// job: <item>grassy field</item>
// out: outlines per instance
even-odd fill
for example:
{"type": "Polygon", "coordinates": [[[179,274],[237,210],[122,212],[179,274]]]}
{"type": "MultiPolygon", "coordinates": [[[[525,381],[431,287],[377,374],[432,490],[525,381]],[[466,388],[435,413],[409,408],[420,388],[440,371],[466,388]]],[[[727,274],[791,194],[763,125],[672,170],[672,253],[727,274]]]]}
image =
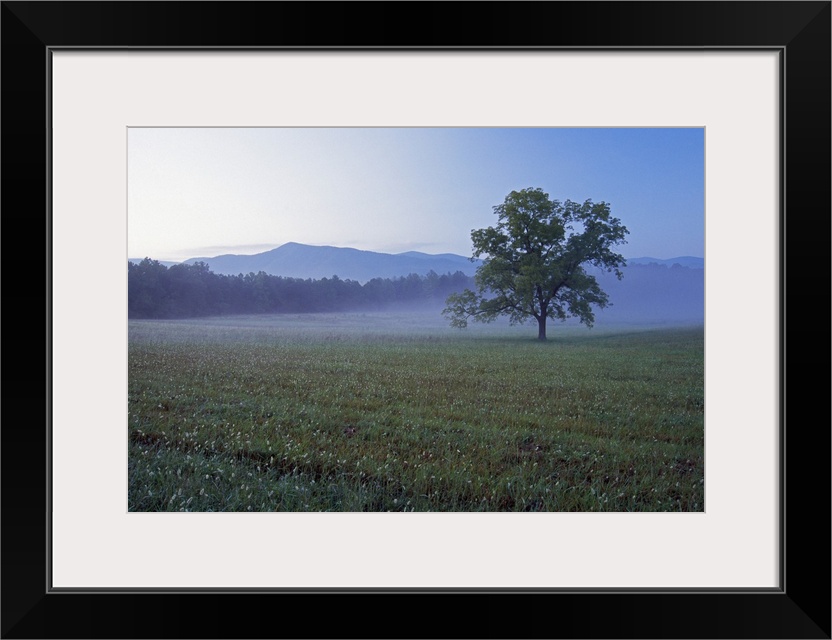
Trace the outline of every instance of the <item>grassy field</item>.
{"type": "Polygon", "coordinates": [[[612,327],[591,329],[551,324],[548,344],[536,342],[536,327],[476,326],[460,332],[446,327],[439,316],[379,314],[227,317],[192,321],[129,321],[129,507],[130,511],[704,511],[704,328],[612,327]]]}

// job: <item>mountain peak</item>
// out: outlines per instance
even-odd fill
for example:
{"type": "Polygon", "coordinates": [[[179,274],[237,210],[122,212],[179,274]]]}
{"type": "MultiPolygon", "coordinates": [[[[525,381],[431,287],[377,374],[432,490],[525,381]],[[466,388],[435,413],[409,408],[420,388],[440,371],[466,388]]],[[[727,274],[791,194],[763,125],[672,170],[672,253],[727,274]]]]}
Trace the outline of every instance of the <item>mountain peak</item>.
{"type": "Polygon", "coordinates": [[[376,278],[388,278],[403,277],[413,273],[424,275],[431,271],[441,274],[461,271],[467,275],[473,275],[477,267],[466,257],[450,254],[432,255],[419,252],[407,252],[403,254],[390,254],[343,247],[307,245],[295,242],[288,242],[273,249],[255,255],[224,255],[211,258],[194,258],[184,261],[189,264],[199,260],[207,263],[213,272],[225,275],[233,275],[262,272],[272,275],[305,279],[309,278],[318,279],[335,275],[342,279],[363,282],[376,278]]]}

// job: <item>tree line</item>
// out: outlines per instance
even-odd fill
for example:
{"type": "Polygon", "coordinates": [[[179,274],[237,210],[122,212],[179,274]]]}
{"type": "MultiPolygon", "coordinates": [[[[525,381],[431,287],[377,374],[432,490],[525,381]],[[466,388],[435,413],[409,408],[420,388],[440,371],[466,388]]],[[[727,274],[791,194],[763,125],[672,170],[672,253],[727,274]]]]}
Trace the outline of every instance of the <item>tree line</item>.
{"type": "Polygon", "coordinates": [[[441,275],[431,271],[425,277],[416,274],[395,278],[375,278],[363,284],[336,276],[318,280],[282,277],[260,272],[233,276],[216,274],[203,262],[166,266],[155,260],[146,258],[139,263],[128,262],[128,318],[181,318],[232,314],[332,312],[337,311],[380,310],[406,306],[441,305],[448,296],[473,286],[474,280],[460,271],[441,275]]]}

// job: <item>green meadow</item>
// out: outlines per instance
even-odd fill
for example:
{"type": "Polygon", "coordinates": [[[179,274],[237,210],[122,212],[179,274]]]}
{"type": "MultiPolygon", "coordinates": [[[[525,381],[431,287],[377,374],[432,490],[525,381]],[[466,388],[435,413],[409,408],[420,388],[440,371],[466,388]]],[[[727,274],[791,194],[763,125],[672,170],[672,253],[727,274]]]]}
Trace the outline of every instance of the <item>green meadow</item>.
{"type": "Polygon", "coordinates": [[[457,512],[492,511],[704,511],[704,327],[579,326],[550,323],[548,343],[538,343],[536,326],[474,325],[465,330],[449,329],[439,314],[358,313],[248,316],[171,321],[129,320],[128,427],[129,511],[448,511],[457,512]]]}

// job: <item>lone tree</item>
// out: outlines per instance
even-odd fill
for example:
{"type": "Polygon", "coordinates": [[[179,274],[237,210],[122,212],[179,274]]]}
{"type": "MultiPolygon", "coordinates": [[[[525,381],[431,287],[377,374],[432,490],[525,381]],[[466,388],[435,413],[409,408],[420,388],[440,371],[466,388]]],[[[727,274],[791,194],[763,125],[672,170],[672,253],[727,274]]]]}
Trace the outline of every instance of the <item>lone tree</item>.
{"type": "Polygon", "coordinates": [[[538,339],[545,342],[547,317],[558,321],[574,316],[590,328],[594,322],[593,304],[602,309],[609,304],[607,295],[586,268],[589,264],[615,274],[621,280],[625,259],[610,248],[625,243],[624,236],[630,232],[613,216],[607,203],[588,200],[581,204],[570,201],[549,200],[549,195],[538,188],[510,192],[502,204],[493,207],[500,220],[496,226],[472,231],[473,259],[485,256],[475,276],[478,293],[468,290],[448,296],[443,313],[454,327],[465,328],[469,319],[487,323],[502,315],[508,316],[511,324],[523,323],[533,318],[538,322],[538,339]]]}

